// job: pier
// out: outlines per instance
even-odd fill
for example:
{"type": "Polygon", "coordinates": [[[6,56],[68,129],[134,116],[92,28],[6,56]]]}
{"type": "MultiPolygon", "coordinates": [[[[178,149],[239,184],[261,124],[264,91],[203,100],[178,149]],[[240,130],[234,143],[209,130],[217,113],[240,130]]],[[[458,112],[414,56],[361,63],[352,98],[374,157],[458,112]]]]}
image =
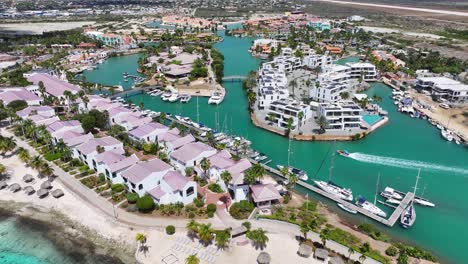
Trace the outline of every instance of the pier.
{"type": "Polygon", "coordinates": [[[134,88],[123,91],[110,96],[110,99],[114,99],[118,97],[126,98],[133,95],[142,94],[148,91],[154,89],[158,89],[162,87],[160,86],[146,86],[144,87],[134,88]]]}

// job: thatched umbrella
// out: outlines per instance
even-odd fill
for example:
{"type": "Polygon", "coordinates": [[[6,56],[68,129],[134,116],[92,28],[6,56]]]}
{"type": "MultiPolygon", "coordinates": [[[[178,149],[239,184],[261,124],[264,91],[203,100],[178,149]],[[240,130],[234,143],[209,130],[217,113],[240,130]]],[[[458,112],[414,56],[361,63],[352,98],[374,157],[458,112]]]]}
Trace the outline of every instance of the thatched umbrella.
{"type": "Polygon", "coordinates": [[[41,198],[45,197],[46,196],[50,193],[49,192],[47,189],[40,189],[37,191],[37,195],[41,198]]]}
{"type": "Polygon", "coordinates": [[[57,189],[52,192],[52,196],[55,198],[59,198],[63,196],[64,194],[62,190],[61,189],[57,189]]]}
{"type": "Polygon", "coordinates": [[[35,179],[34,178],[32,175],[28,174],[26,174],[23,178],[23,179],[26,183],[31,182],[35,179]]]}
{"type": "Polygon", "coordinates": [[[257,258],[257,260],[258,264],[269,264],[271,260],[271,259],[270,255],[266,252],[261,252],[257,258]]]}
{"type": "Polygon", "coordinates": [[[45,181],[41,184],[41,188],[44,189],[51,189],[52,187],[51,182],[49,181],[45,181]]]}
{"type": "Polygon", "coordinates": [[[20,190],[21,190],[21,186],[17,183],[13,183],[15,184],[10,185],[10,189],[12,192],[16,192],[20,190]]]}
{"type": "Polygon", "coordinates": [[[33,187],[31,186],[27,186],[24,188],[24,192],[29,195],[33,194],[35,191],[33,187]]]}
{"type": "Polygon", "coordinates": [[[0,181],[0,190],[6,188],[8,186],[6,182],[4,181],[0,181]]]}
{"type": "Polygon", "coordinates": [[[312,247],[304,243],[302,243],[299,248],[298,252],[297,252],[300,256],[305,257],[307,258],[311,256],[312,252],[312,247]]]}
{"type": "Polygon", "coordinates": [[[341,257],[337,256],[333,257],[329,259],[329,264],[343,264],[345,263],[341,257]]]}

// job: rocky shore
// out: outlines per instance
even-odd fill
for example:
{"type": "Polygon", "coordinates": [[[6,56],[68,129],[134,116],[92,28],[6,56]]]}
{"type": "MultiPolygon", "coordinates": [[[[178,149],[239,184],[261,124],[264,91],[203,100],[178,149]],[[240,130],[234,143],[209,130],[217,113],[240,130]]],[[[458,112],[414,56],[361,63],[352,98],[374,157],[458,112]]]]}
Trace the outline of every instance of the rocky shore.
{"type": "Polygon", "coordinates": [[[70,219],[61,213],[57,211],[30,204],[0,201],[0,221],[13,218],[15,219],[15,223],[20,228],[28,229],[35,232],[40,232],[45,237],[68,259],[73,263],[77,263],[124,264],[130,264],[137,263],[134,257],[134,249],[130,246],[115,240],[109,239],[104,237],[84,226],[70,219]]]}

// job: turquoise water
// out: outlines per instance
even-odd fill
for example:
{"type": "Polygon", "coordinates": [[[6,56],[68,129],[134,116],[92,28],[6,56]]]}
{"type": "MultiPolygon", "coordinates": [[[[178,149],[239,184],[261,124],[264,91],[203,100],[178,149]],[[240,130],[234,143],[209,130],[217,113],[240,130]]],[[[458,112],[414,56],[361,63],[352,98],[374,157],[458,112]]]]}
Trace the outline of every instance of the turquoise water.
{"type": "Polygon", "coordinates": [[[144,76],[137,72],[138,66],[138,59],[143,55],[139,54],[130,55],[113,57],[112,57],[107,60],[102,64],[99,64],[97,69],[83,72],[83,75],[89,83],[90,82],[97,83],[105,85],[121,85],[125,89],[131,88],[134,83],[130,77],[128,82],[124,81],[123,73],[127,72],[132,75],[144,76]]]}
{"type": "MultiPolygon", "coordinates": [[[[305,142],[293,141],[291,145],[292,152],[291,165],[306,170],[310,179],[329,179],[332,149],[345,149],[352,153],[352,158],[334,157],[334,169],[331,174],[333,180],[339,184],[353,189],[355,196],[362,195],[373,201],[378,174],[381,178],[380,189],[390,186],[402,191],[410,191],[414,185],[418,167],[422,169],[418,195],[424,191],[424,196],[437,204],[436,208],[417,207],[418,218],[415,225],[410,229],[406,230],[397,225],[392,228],[388,228],[361,216],[352,216],[338,209],[335,204],[312,193],[309,196],[326,203],[339,214],[354,223],[371,222],[395,238],[429,249],[448,263],[461,263],[468,258],[468,253],[465,249],[468,242],[468,232],[466,227],[468,216],[468,197],[465,190],[468,185],[468,153],[466,148],[441,139],[439,131],[422,119],[414,119],[398,112],[389,96],[391,92],[388,86],[380,83],[372,83],[366,94],[377,95],[383,98],[381,105],[388,113],[390,120],[386,125],[369,135],[363,140],[351,142],[305,142]]],[[[207,98],[199,98],[200,122],[214,128],[250,139],[254,148],[265,153],[273,160],[270,165],[286,164],[288,141],[283,137],[253,126],[249,117],[246,96],[240,83],[223,83],[227,90],[227,96],[220,106],[207,105],[207,98]]],[[[253,39],[226,37],[224,41],[215,45],[225,55],[225,76],[236,75],[246,75],[249,71],[258,69],[260,60],[251,57],[247,51],[253,39]]],[[[135,103],[144,102],[145,108],[153,110],[188,116],[195,120],[197,115],[197,101],[194,97],[188,104],[162,102],[159,97],[139,95],[130,98],[135,103]]],[[[108,79],[99,81],[112,82],[112,77],[107,75],[108,79]]],[[[392,211],[379,204],[383,210],[392,211]]],[[[118,65],[108,67],[124,67],[118,65]]]]}
{"type": "Polygon", "coordinates": [[[382,117],[378,115],[363,115],[362,117],[364,121],[368,124],[372,126],[372,125],[376,123],[382,119],[382,117]]]}
{"type": "Polygon", "coordinates": [[[26,227],[20,223],[14,218],[7,218],[0,221],[0,264],[45,264],[72,263],[71,260],[61,254],[42,232],[36,231],[26,227]]]}

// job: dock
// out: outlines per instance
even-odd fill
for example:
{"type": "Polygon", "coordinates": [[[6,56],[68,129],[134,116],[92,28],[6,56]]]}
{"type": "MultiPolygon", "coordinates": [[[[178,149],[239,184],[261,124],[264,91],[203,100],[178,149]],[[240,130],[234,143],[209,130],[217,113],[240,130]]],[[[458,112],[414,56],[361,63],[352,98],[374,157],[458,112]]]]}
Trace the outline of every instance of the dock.
{"type": "MultiPolygon", "coordinates": [[[[410,192],[406,193],[403,199],[399,205],[395,209],[388,219],[379,216],[371,213],[368,211],[350,202],[343,200],[336,196],[330,193],[324,191],[319,188],[300,180],[296,183],[300,186],[323,196],[338,203],[340,203],[358,212],[363,215],[372,219],[378,222],[390,227],[394,226],[399,219],[404,210],[414,198],[414,193],[410,192]]],[[[284,178],[279,170],[268,166],[264,164],[262,164],[265,169],[269,172],[279,177],[284,178]]],[[[252,159],[248,160],[253,163],[259,163],[252,159]]]]}

